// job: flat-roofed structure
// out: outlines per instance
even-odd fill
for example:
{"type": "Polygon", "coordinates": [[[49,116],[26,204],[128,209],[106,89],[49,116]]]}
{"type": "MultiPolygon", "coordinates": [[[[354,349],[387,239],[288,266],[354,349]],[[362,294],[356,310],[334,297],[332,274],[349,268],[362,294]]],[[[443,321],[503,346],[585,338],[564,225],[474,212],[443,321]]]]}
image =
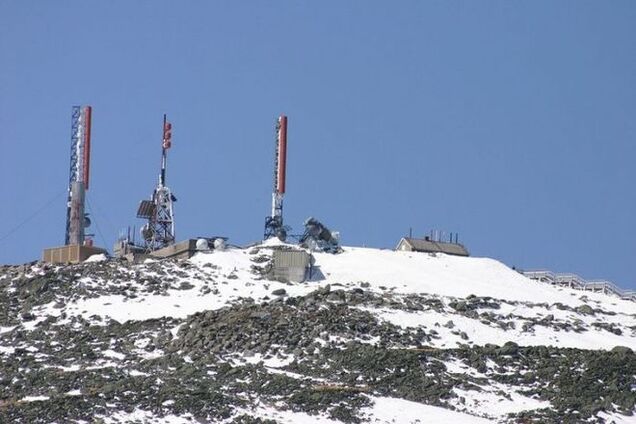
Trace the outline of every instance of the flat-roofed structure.
{"type": "Polygon", "coordinates": [[[165,259],[169,258],[180,259],[187,259],[191,257],[198,252],[196,245],[197,239],[189,239],[184,241],[176,243],[154,251],[150,253],[150,257],[165,259]]]}
{"type": "Polygon", "coordinates": [[[71,263],[79,263],[84,261],[91,256],[101,254],[108,254],[106,250],[98,247],[81,245],[67,245],[58,247],[50,248],[45,249],[43,253],[43,261],[49,263],[62,263],[66,264],[71,263]]]}
{"type": "Polygon", "coordinates": [[[418,238],[402,237],[395,250],[398,251],[423,252],[428,253],[443,253],[458,256],[470,256],[468,251],[461,243],[455,243],[438,241],[434,241],[428,238],[420,239],[418,238]]]}
{"type": "Polygon", "coordinates": [[[181,242],[172,244],[163,248],[148,252],[143,246],[139,246],[129,243],[124,240],[116,243],[114,249],[114,256],[124,258],[133,262],[140,262],[148,258],[161,259],[187,259],[191,257],[199,251],[196,245],[197,239],[189,239],[181,242]]]}

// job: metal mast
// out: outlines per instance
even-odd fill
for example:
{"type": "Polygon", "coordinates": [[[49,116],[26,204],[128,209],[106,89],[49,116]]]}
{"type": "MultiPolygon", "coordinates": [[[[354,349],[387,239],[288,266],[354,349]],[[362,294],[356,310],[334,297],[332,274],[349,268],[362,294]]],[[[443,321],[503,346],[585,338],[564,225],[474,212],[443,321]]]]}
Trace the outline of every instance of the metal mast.
{"type": "Polygon", "coordinates": [[[168,121],[164,113],[163,128],[161,166],[158,184],[153,193],[151,200],[145,200],[141,201],[137,214],[139,218],[147,219],[149,221],[141,228],[141,233],[147,251],[153,251],[170,245],[175,242],[175,224],[173,210],[173,202],[177,200],[166,185],[167,151],[171,146],[171,135],[172,125],[168,121]]]}
{"type": "Polygon", "coordinates": [[[70,160],[70,172],[67,203],[67,213],[65,237],[65,245],[84,245],[86,236],[85,229],[91,224],[85,211],[85,191],[89,188],[91,121],[92,110],[91,106],[74,106],[72,110],[72,126],[70,160]]]}
{"type": "Polygon", "coordinates": [[[285,191],[286,175],[287,132],[287,116],[281,115],[276,122],[275,156],[274,157],[274,171],[271,216],[266,217],[264,236],[265,239],[275,236],[284,241],[287,235],[287,231],[283,223],[283,199],[285,191]]]}

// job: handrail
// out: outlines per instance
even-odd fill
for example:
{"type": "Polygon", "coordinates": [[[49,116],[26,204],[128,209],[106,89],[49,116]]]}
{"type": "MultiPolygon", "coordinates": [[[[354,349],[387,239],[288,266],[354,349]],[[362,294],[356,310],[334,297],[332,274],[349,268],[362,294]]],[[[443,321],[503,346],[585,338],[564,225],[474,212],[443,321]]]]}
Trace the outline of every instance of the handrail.
{"type": "Polygon", "coordinates": [[[636,301],[636,290],[624,290],[612,282],[605,280],[594,280],[588,281],[576,274],[570,273],[556,273],[546,270],[533,270],[531,271],[520,271],[523,275],[533,280],[552,284],[563,285],[576,289],[594,291],[592,292],[601,291],[606,294],[609,293],[614,294],[623,299],[636,301]]]}

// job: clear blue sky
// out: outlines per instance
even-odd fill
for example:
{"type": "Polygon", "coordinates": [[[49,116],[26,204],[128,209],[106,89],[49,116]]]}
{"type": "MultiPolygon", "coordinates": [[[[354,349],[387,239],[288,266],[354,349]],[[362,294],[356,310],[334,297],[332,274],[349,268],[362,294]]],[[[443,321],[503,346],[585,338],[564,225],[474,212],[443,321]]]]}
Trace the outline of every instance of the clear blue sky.
{"type": "Polygon", "coordinates": [[[226,235],[239,244],[258,240],[270,205],[274,120],[282,112],[289,116],[289,163],[285,218],[298,232],[305,217],[313,215],[341,233],[344,244],[392,248],[411,226],[417,236],[434,229],[456,232],[475,256],[490,256],[519,267],[575,272],[589,278],[609,278],[624,287],[636,288],[636,195],[636,1],[290,1],[272,2],[250,1],[0,1],[0,238],[0,264],[37,260],[43,248],[63,244],[72,104],[93,105],[92,186],[88,194],[99,229],[95,244],[111,247],[120,229],[141,222],[134,217],[139,200],[149,197],[156,183],[159,164],[162,113],[167,113],[174,127],[167,182],[177,196],[176,214],[178,239],[204,235],[226,235]],[[49,206],[16,232],[5,235],[53,198],[49,206]]]}

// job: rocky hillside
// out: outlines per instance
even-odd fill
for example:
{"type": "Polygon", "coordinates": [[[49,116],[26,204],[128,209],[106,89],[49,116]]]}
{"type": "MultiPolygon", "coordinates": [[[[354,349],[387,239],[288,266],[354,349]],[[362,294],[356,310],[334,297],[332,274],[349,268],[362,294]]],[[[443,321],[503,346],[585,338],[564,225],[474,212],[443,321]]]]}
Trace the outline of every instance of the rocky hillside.
{"type": "Polygon", "coordinates": [[[434,423],[539,422],[544,423],[635,422],[636,383],[636,304],[601,294],[575,291],[533,282],[495,260],[350,248],[339,254],[317,254],[312,280],[297,285],[268,280],[264,273],[271,260],[271,246],[199,254],[187,261],[160,261],[137,264],[108,260],[63,267],[38,263],[0,268],[0,422],[33,423],[122,423],[127,422],[178,423],[398,423],[419,422],[434,423]]]}

